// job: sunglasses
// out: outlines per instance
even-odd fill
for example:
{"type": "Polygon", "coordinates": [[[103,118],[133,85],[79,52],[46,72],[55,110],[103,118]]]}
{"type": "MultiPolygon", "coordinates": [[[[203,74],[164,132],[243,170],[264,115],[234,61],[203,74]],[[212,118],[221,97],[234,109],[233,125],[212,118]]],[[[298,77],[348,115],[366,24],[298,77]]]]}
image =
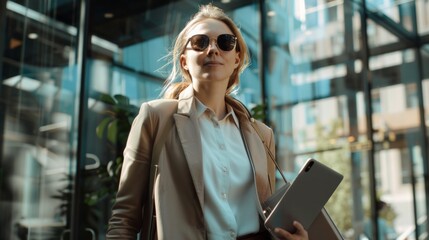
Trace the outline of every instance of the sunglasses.
{"type": "MultiPolygon", "coordinates": [[[[189,43],[190,43],[192,49],[196,51],[204,51],[210,44],[210,40],[211,40],[209,36],[201,34],[198,34],[193,36],[189,38],[185,46],[189,43]]],[[[223,51],[230,51],[234,49],[236,45],[237,39],[237,37],[233,35],[229,34],[222,34],[217,37],[216,42],[217,47],[223,51]]]]}

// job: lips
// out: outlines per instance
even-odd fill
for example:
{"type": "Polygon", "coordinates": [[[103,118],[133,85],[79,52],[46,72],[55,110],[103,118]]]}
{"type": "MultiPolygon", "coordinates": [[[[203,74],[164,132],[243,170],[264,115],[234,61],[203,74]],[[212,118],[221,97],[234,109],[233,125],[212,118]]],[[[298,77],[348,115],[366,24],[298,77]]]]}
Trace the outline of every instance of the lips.
{"type": "Polygon", "coordinates": [[[217,61],[210,60],[208,61],[207,61],[203,64],[206,65],[222,65],[222,63],[217,61]]]}

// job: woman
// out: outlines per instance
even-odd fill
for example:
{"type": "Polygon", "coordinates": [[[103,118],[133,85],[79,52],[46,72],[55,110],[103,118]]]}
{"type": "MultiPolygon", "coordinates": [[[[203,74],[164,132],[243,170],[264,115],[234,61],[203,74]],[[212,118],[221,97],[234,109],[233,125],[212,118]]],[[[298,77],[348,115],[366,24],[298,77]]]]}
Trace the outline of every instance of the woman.
{"type": "MultiPolygon", "coordinates": [[[[162,146],[158,156],[157,176],[153,186],[153,192],[156,217],[156,234],[158,239],[270,239],[270,235],[262,225],[263,216],[260,203],[266,200],[273,192],[275,180],[274,175],[274,164],[266,155],[264,144],[268,144],[269,151],[274,152],[274,140],[272,130],[260,122],[255,124],[245,107],[229,95],[239,83],[239,75],[247,65],[249,57],[246,45],[239,30],[230,18],[226,16],[222,10],[209,4],[201,7],[199,12],[192,18],[177,37],[172,54],[173,69],[166,85],[165,96],[170,99],[155,100],[142,104],[141,111],[134,121],[125,152],[120,183],[107,234],[108,239],[134,239],[142,227],[143,240],[147,234],[146,224],[142,217],[149,208],[146,204],[150,187],[149,174],[154,148],[162,146]],[[180,75],[183,80],[179,83],[172,83],[180,75]],[[173,120],[170,128],[167,122],[173,120]]],[[[275,232],[281,239],[308,239],[307,232],[300,223],[295,222],[296,232],[292,234],[277,228],[275,232]]]]}

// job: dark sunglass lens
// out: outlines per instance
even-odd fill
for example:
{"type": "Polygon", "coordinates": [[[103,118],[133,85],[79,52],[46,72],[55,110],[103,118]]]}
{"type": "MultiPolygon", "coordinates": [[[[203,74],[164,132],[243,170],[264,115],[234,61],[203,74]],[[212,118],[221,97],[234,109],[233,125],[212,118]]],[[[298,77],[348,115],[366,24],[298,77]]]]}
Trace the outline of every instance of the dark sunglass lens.
{"type": "Polygon", "coordinates": [[[232,35],[228,34],[222,34],[218,36],[217,43],[220,49],[224,51],[229,51],[233,50],[236,44],[236,37],[232,35]]]}
{"type": "Polygon", "coordinates": [[[198,51],[202,51],[207,48],[208,45],[210,40],[208,36],[204,35],[195,35],[190,38],[191,47],[195,50],[198,51]]]}

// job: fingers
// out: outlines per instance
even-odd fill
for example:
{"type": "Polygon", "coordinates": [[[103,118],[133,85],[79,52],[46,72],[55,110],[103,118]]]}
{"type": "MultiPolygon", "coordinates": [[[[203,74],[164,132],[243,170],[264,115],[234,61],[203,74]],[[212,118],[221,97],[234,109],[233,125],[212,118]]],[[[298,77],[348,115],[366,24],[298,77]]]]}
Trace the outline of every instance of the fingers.
{"type": "Polygon", "coordinates": [[[293,235],[287,231],[283,229],[279,228],[275,228],[274,231],[278,238],[279,237],[281,239],[292,239],[292,237],[293,235]]]}
{"type": "Polygon", "coordinates": [[[308,235],[307,232],[304,228],[302,224],[301,225],[298,221],[294,221],[293,224],[296,229],[297,229],[296,234],[302,235],[306,234],[305,235],[308,239],[308,235]]]}
{"type": "Polygon", "coordinates": [[[300,223],[296,221],[294,221],[293,224],[296,229],[296,232],[293,234],[285,230],[280,228],[276,228],[274,231],[277,236],[281,239],[288,240],[308,240],[308,233],[300,223]]]}

